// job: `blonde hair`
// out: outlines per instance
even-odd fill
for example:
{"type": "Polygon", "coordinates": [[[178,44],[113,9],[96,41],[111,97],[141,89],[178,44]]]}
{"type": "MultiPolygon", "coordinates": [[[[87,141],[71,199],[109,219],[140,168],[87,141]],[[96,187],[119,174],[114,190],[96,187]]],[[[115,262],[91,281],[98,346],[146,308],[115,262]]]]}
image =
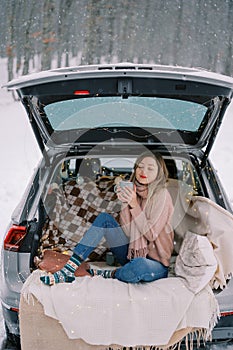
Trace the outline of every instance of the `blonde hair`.
{"type": "Polygon", "coordinates": [[[147,151],[143,153],[136,159],[136,161],[134,165],[134,169],[133,173],[131,177],[131,181],[135,182],[136,176],[136,170],[139,165],[143,159],[149,157],[155,160],[155,161],[158,166],[158,171],[156,179],[151,183],[148,186],[148,194],[147,201],[157,192],[166,187],[166,183],[168,179],[168,171],[164,160],[160,153],[156,152],[157,153],[153,153],[149,151],[147,151]]]}

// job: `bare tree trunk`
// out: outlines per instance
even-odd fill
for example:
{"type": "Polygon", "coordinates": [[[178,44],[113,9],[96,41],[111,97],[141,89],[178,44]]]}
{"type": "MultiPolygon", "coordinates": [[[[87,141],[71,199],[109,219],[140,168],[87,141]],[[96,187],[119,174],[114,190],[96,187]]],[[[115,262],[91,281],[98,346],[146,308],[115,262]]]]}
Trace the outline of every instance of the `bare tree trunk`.
{"type": "Polygon", "coordinates": [[[74,14],[71,13],[71,9],[73,2],[72,0],[61,0],[60,3],[58,13],[58,18],[57,39],[57,46],[56,44],[57,52],[57,67],[61,67],[62,63],[62,58],[63,52],[65,55],[65,66],[69,66],[69,55],[71,51],[70,44],[70,38],[72,34],[70,33],[72,33],[71,29],[73,25],[74,14]]]}
{"type": "Polygon", "coordinates": [[[52,0],[44,0],[43,13],[43,18],[42,39],[42,43],[41,64],[41,69],[43,70],[47,70],[51,68],[52,59],[53,53],[53,44],[55,40],[54,34],[54,24],[53,20],[54,20],[53,16],[54,8],[54,1],[52,0]]]}
{"type": "Polygon", "coordinates": [[[25,75],[29,73],[29,63],[31,56],[31,51],[32,49],[30,43],[30,36],[31,32],[30,32],[33,20],[34,5],[34,1],[31,1],[30,5],[28,7],[28,5],[25,0],[24,5],[24,13],[27,14],[29,8],[28,19],[26,16],[27,20],[25,21],[26,25],[25,23],[24,33],[25,37],[23,57],[24,60],[23,65],[23,70],[22,74],[25,75]]]}
{"type": "Polygon", "coordinates": [[[57,67],[61,67],[62,60],[63,46],[63,17],[64,9],[63,0],[61,0],[59,5],[58,20],[57,37],[57,49],[56,47],[57,55],[57,67]]]}
{"type": "Polygon", "coordinates": [[[177,21],[176,26],[174,29],[173,49],[173,64],[177,64],[179,56],[180,51],[180,47],[182,46],[181,36],[182,28],[183,8],[183,0],[179,0],[179,3],[177,7],[177,21]]]}
{"type": "Polygon", "coordinates": [[[7,28],[8,28],[7,39],[6,53],[8,60],[8,79],[9,81],[13,79],[14,74],[13,73],[14,53],[14,45],[13,47],[14,39],[14,15],[15,17],[14,8],[14,4],[10,3],[7,4],[8,9],[7,28]]]}
{"type": "Polygon", "coordinates": [[[224,73],[230,76],[233,76],[233,62],[232,64],[233,56],[233,2],[231,1],[230,0],[228,7],[229,5],[228,14],[228,28],[229,32],[228,35],[229,37],[227,45],[227,50],[226,61],[224,69],[224,73]]]}
{"type": "Polygon", "coordinates": [[[103,38],[101,36],[101,14],[100,16],[102,0],[90,0],[87,5],[86,26],[86,30],[84,33],[84,43],[83,52],[81,60],[81,64],[96,64],[100,63],[101,55],[103,55],[103,51],[101,50],[103,38]]]}

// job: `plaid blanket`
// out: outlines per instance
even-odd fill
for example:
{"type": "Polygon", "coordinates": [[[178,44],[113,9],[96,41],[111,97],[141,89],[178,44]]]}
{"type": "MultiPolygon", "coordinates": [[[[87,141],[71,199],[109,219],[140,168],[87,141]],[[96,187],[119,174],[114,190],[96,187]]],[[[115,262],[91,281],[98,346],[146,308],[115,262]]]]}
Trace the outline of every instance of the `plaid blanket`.
{"type": "MultiPolygon", "coordinates": [[[[43,228],[42,235],[39,246],[39,256],[42,256],[45,249],[50,249],[62,252],[72,252],[73,249],[81,239],[86,231],[94,221],[97,216],[102,212],[107,212],[114,216],[116,220],[119,220],[119,213],[121,205],[114,191],[115,178],[111,177],[104,177],[95,182],[85,177],[83,183],[79,184],[74,180],[69,181],[64,184],[62,189],[57,189],[53,191],[52,195],[48,195],[50,204],[50,208],[46,222],[43,228]]],[[[90,256],[90,260],[99,260],[107,249],[105,239],[104,238],[90,256]]],[[[45,202],[45,208],[48,206],[45,202]]]]}

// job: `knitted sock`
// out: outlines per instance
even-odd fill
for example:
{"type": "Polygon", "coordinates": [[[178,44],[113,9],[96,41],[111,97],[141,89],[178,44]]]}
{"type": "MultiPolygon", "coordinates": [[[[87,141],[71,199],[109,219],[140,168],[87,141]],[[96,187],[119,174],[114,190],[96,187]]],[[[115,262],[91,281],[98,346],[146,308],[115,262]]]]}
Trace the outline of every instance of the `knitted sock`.
{"type": "Polygon", "coordinates": [[[93,269],[89,269],[88,272],[93,276],[101,276],[105,278],[114,278],[114,276],[115,270],[109,270],[93,269]]]}
{"type": "Polygon", "coordinates": [[[40,279],[43,283],[47,285],[51,285],[59,283],[65,283],[63,282],[69,283],[74,282],[75,278],[74,274],[76,270],[81,264],[81,259],[74,253],[63,268],[55,273],[54,274],[50,274],[46,276],[41,276],[40,279]]]}

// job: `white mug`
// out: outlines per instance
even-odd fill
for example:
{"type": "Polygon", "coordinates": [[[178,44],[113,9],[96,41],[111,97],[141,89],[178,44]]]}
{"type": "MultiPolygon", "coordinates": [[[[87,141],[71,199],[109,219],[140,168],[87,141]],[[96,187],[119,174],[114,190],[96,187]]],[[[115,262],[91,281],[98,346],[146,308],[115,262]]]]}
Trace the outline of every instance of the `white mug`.
{"type": "Polygon", "coordinates": [[[134,185],[133,186],[133,182],[121,180],[118,184],[119,185],[115,185],[114,188],[115,193],[117,190],[117,186],[118,186],[122,187],[120,188],[129,187],[133,189],[134,185]]]}

